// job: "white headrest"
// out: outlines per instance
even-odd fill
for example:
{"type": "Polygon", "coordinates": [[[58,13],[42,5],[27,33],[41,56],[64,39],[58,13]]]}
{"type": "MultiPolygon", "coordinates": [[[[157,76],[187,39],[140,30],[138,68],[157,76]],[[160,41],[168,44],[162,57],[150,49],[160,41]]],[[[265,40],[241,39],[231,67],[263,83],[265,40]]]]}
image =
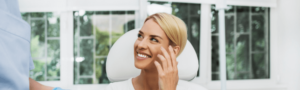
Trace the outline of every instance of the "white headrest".
{"type": "MultiPolygon", "coordinates": [[[[134,64],[134,44],[137,38],[138,33],[140,29],[136,29],[130,31],[126,33],[117,40],[111,48],[107,57],[106,68],[108,79],[112,82],[127,80],[127,79],[138,76],[140,73],[140,69],[137,69],[134,64]]],[[[184,80],[191,80],[197,75],[198,65],[198,61],[196,53],[193,47],[189,41],[187,41],[186,45],[182,53],[177,57],[178,65],[179,79],[184,80]]]]}

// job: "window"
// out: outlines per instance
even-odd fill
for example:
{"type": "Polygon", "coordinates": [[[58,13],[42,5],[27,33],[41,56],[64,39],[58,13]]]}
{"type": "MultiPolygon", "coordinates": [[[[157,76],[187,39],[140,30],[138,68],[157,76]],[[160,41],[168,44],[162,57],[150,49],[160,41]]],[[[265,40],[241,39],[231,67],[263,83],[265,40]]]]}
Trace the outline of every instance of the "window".
{"type": "MultiPolygon", "coordinates": [[[[229,10],[225,10],[225,16],[226,50],[226,64],[227,78],[228,80],[247,79],[266,79],[270,78],[270,74],[269,43],[269,8],[261,7],[236,6],[229,6],[229,10]]],[[[218,12],[213,4],[211,10],[212,17],[211,21],[212,23],[211,27],[212,39],[212,80],[219,80],[219,54],[218,47],[219,49],[218,38],[218,12]]]]}
{"type": "MultiPolygon", "coordinates": [[[[107,0],[103,1],[95,0],[55,0],[38,2],[32,3],[20,0],[19,4],[23,19],[29,23],[32,29],[31,44],[32,57],[36,68],[30,72],[30,77],[47,86],[55,86],[71,90],[75,89],[100,90],[105,89],[109,82],[107,78],[105,69],[106,57],[111,47],[120,36],[132,29],[141,27],[145,18],[147,17],[147,4],[155,4],[169,7],[170,13],[182,19],[188,27],[188,39],[193,46],[199,58],[201,73],[190,82],[198,84],[209,89],[220,89],[219,77],[218,42],[218,13],[215,9],[214,2],[207,0],[177,0],[173,2],[168,2],[168,0],[107,0]]],[[[280,65],[281,60],[276,57],[279,45],[273,45],[281,42],[276,39],[281,30],[277,30],[278,20],[279,16],[273,13],[279,13],[278,8],[268,8],[271,7],[279,7],[275,0],[255,1],[251,0],[235,1],[226,3],[230,5],[241,5],[239,6],[231,6],[225,13],[226,28],[227,60],[227,88],[232,89],[241,90],[250,88],[254,90],[265,89],[271,90],[278,89],[286,89],[282,83],[283,75],[280,71],[275,69],[280,65]]]]}
{"type": "Polygon", "coordinates": [[[59,81],[60,79],[60,22],[59,13],[51,12],[26,12],[22,13],[22,18],[30,24],[31,28],[31,53],[32,57],[35,67],[34,69],[30,71],[30,77],[35,80],[40,81],[59,81]]]}
{"type": "Polygon", "coordinates": [[[135,28],[135,11],[76,11],[73,13],[74,17],[74,62],[74,84],[98,84],[109,83],[106,73],[105,65],[107,56],[111,46],[115,43],[118,38],[128,31],[135,28]]]}
{"type": "MultiPolygon", "coordinates": [[[[200,62],[199,56],[200,46],[200,23],[201,5],[199,4],[181,3],[173,2],[171,4],[172,10],[172,14],[178,17],[184,21],[187,27],[187,33],[188,39],[193,46],[194,49],[197,54],[198,60],[200,62]]],[[[171,3],[165,2],[151,1],[150,4],[153,4],[166,5],[171,3]]],[[[199,76],[199,69],[198,72],[197,76],[199,76]]]]}

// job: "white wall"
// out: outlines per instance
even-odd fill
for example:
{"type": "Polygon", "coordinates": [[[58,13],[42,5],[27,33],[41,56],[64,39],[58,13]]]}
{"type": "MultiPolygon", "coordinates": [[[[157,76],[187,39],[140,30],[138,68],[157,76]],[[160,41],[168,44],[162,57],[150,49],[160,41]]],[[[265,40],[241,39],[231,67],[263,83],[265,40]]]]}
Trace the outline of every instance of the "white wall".
{"type": "Polygon", "coordinates": [[[277,27],[279,32],[277,36],[278,42],[279,50],[277,54],[279,55],[279,65],[280,65],[278,69],[280,74],[277,76],[280,81],[279,83],[287,86],[287,90],[300,90],[300,0],[278,0],[278,7],[273,9],[277,10],[276,11],[278,15],[278,20],[277,27]]]}

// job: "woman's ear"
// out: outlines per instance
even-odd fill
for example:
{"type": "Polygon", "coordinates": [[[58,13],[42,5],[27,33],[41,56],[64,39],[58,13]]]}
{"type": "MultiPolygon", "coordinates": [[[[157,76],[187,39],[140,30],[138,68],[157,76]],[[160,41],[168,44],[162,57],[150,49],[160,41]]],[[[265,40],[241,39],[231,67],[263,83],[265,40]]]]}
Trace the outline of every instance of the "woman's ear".
{"type": "Polygon", "coordinates": [[[173,46],[174,52],[176,56],[178,56],[180,49],[180,47],[178,46],[173,46]]]}

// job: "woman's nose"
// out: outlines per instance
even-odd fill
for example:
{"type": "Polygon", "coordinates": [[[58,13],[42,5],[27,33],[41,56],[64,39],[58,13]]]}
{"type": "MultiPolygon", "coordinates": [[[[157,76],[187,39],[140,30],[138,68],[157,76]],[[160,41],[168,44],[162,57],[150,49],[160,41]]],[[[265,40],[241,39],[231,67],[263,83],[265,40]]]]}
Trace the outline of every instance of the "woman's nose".
{"type": "Polygon", "coordinates": [[[141,49],[145,49],[147,46],[147,41],[148,40],[144,39],[143,40],[142,39],[138,45],[138,48],[141,49]]]}

